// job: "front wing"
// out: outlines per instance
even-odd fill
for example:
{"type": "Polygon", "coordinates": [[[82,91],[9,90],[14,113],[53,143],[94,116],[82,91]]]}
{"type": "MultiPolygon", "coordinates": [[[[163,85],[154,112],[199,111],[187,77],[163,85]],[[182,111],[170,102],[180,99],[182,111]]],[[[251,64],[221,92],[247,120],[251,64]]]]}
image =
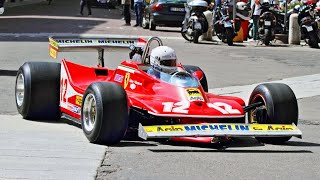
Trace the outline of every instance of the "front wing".
{"type": "Polygon", "coordinates": [[[139,131],[138,136],[143,139],[156,138],[162,138],[185,137],[209,137],[222,136],[239,137],[243,136],[266,137],[275,137],[292,136],[302,138],[302,133],[295,124],[290,125],[278,124],[237,124],[215,123],[210,124],[194,124],[172,125],[163,125],[147,126],[143,126],[139,123],[139,131]]]}

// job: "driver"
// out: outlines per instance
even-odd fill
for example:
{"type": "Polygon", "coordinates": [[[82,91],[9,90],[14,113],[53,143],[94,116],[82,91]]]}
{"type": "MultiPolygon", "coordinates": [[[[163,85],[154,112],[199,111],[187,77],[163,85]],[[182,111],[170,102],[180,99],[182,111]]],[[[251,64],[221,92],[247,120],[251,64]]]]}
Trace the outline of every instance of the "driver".
{"type": "Polygon", "coordinates": [[[160,75],[162,73],[161,72],[169,74],[171,74],[178,71],[177,64],[177,59],[175,51],[171,48],[167,46],[159,46],[153,49],[152,50],[150,56],[150,64],[152,68],[151,68],[146,72],[149,74],[156,77],[157,78],[161,79],[160,75]]]}

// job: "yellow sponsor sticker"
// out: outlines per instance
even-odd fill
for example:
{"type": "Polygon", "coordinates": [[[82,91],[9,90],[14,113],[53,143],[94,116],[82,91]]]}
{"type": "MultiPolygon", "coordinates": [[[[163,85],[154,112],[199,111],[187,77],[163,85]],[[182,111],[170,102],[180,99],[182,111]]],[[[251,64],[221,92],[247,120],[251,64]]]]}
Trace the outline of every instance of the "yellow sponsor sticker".
{"type": "Polygon", "coordinates": [[[49,39],[49,44],[53,47],[57,49],[58,49],[58,44],[54,39],[50,38],[49,39]]]}
{"type": "Polygon", "coordinates": [[[187,88],[186,91],[187,96],[189,101],[204,101],[204,99],[201,92],[198,88],[187,88]]]}
{"type": "Polygon", "coordinates": [[[52,58],[56,59],[57,57],[57,50],[51,47],[49,49],[49,54],[52,58]]]}
{"type": "Polygon", "coordinates": [[[178,132],[197,131],[252,131],[290,131],[297,130],[296,126],[290,125],[277,125],[257,124],[193,124],[191,125],[170,125],[150,126],[145,126],[144,128],[146,132],[178,132]]]}
{"type": "Polygon", "coordinates": [[[124,90],[126,88],[129,82],[130,77],[130,73],[128,71],[125,75],[124,82],[124,90]]]}
{"type": "Polygon", "coordinates": [[[75,104],[81,106],[82,104],[82,97],[77,95],[76,97],[76,101],[75,104]]]}

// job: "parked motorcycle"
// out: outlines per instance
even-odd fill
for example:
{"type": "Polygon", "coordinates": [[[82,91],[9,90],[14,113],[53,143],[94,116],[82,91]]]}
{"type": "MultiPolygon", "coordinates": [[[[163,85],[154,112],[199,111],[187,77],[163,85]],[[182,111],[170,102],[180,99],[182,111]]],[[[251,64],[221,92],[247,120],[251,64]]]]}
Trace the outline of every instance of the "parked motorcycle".
{"type": "Polygon", "coordinates": [[[275,38],[275,37],[276,18],[272,12],[272,10],[269,2],[263,2],[260,8],[262,9],[259,21],[259,33],[260,41],[261,41],[266,45],[270,45],[270,42],[274,40],[275,38]]]}
{"type": "Polygon", "coordinates": [[[315,9],[314,5],[310,4],[306,4],[308,5],[303,6],[298,16],[298,22],[300,26],[301,30],[301,33],[302,37],[309,46],[313,48],[319,48],[320,39],[319,38],[319,28],[315,18],[315,9]]]}
{"type": "Polygon", "coordinates": [[[240,29],[240,21],[237,17],[234,21],[230,16],[230,13],[228,1],[225,1],[224,3],[216,7],[216,9],[214,15],[214,29],[217,37],[224,42],[226,42],[229,46],[233,45],[233,39],[237,34],[237,33],[240,29]]]}
{"type": "Polygon", "coordinates": [[[198,43],[199,38],[202,34],[207,32],[208,30],[208,22],[204,14],[205,10],[206,12],[208,8],[208,4],[206,1],[200,0],[194,0],[185,4],[185,9],[186,13],[185,18],[182,24],[181,33],[184,39],[191,42],[198,43]]]}

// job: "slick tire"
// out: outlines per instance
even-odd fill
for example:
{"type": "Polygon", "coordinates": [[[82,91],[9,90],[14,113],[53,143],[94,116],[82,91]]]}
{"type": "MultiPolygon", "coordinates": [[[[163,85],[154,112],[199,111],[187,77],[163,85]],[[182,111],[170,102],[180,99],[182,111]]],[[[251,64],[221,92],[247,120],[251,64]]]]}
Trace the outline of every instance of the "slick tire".
{"type": "Polygon", "coordinates": [[[184,65],[185,70],[191,74],[197,71],[201,71],[203,75],[201,79],[199,80],[201,85],[205,92],[208,92],[208,85],[206,76],[202,69],[200,67],[191,65],[184,65]]]}
{"type": "MultiPolygon", "coordinates": [[[[293,122],[296,126],[298,123],[298,106],[295,94],[289,86],[285,84],[277,83],[268,83],[264,84],[259,84],[253,91],[249,99],[249,105],[258,102],[262,102],[267,114],[264,115],[263,122],[255,122],[261,124],[290,124],[290,126],[293,122]]],[[[289,140],[291,136],[289,137],[256,137],[260,142],[272,144],[282,144],[289,140]]],[[[248,114],[249,123],[252,123],[254,118],[254,110],[250,110],[248,114]]]]}
{"type": "Polygon", "coordinates": [[[309,32],[309,46],[312,48],[319,48],[319,46],[318,41],[319,43],[318,34],[317,36],[316,32],[312,31],[313,32],[309,32]]]}
{"type": "Polygon", "coordinates": [[[127,96],[125,91],[120,85],[116,83],[106,82],[95,82],[90,85],[86,90],[83,97],[82,107],[81,114],[81,123],[84,134],[91,143],[107,145],[113,145],[119,143],[124,136],[126,132],[128,125],[128,113],[127,96]]]}
{"type": "Polygon", "coordinates": [[[234,45],[233,44],[234,33],[232,28],[227,28],[226,31],[226,36],[227,44],[230,46],[234,45]]]}
{"type": "Polygon", "coordinates": [[[15,98],[17,110],[21,114],[24,119],[35,120],[58,120],[61,115],[59,106],[60,88],[60,69],[61,65],[59,63],[43,62],[25,62],[19,69],[16,77],[15,90],[15,98]]]}

